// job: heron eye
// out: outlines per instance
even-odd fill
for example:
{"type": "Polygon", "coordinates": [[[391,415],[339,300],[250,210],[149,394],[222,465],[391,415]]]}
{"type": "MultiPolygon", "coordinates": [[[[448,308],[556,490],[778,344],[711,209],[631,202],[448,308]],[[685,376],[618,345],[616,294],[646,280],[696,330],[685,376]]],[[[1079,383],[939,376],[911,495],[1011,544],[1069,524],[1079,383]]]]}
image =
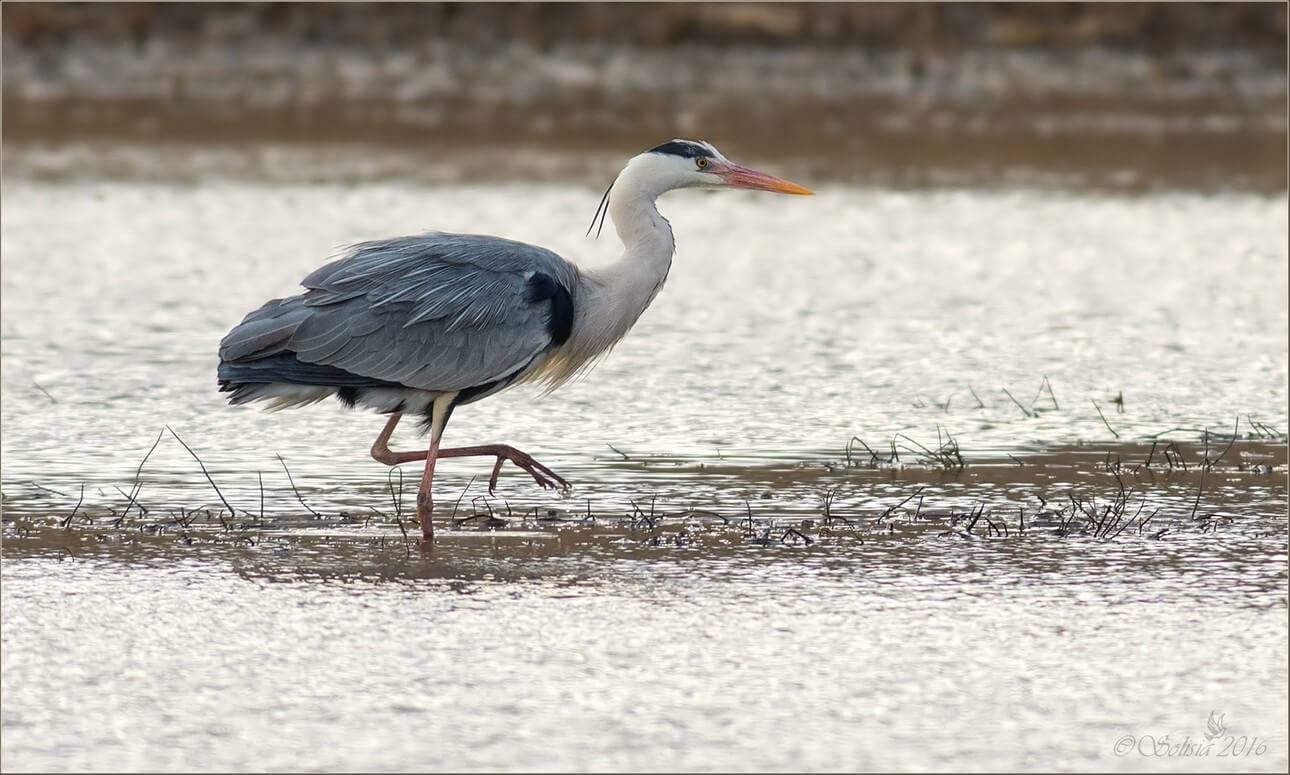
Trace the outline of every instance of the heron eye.
{"type": "Polygon", "coordinates": [[[705,168],[708,164],[708,159],[702,157],[697,159],[696,160],[696,166],[700,169],[705,168]]]}

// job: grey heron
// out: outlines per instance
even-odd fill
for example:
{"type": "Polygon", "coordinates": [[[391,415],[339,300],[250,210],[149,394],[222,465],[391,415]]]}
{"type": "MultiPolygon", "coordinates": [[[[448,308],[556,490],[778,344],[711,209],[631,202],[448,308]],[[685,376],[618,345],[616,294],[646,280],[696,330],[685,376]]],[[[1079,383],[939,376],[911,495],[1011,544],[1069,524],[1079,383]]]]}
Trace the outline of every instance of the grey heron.
{"type": "Polygon", "coordinates": [[[502,464],[508,460],[531,475],[542,488],[569,483],[529,455],[504,443],[448,448],[439,443],[453,410],[520,383],[538,382],[552,389],[594,363],[621,339],[651,303],[667,276],[674,251],[673,230],[656,208],[656,198],[670,190],[695,187],[731,187],[804,195],[813,193],[797,184],[734,164],[709,143],[677,139],[632,157],[606,192],[596,216],[611,219],[624,249],[619,259],[603,267],[583,269],[544,248],[491,236],[433,233],[359,243],[303,279],[304,293],[268,302],[247,316],[220,341],[218,380],[231,405],[262,401],[275,409],[309,404],[334,395],[348,408],[360,405],[390,415],[370,452],[377,461],[389,465],[425,461],[416,502],[423,540],[433,541],[431,488],[437,459],[486,455],[495,458],[488,489],[493,492],[502,464]],[[422,415],[430,437],[427,450],[394,453],[387,444],[403,414],[422,415]]]}

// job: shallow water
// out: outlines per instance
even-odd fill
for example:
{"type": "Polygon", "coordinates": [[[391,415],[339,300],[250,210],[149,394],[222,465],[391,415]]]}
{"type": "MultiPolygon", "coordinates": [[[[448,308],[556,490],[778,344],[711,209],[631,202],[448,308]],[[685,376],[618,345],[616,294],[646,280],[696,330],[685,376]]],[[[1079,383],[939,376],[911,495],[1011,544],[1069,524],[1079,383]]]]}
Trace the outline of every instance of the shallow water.
{"type": "MultiPolygon", "coordinates": [[[[568,496],[543,491],[509,468],[494,498],[482,499],[486,462],[450,461],[438,470],[440,542],[427,557],[402,539],[415,470],[391,497],[385,469],[365,456],[381,420],[326,404],[278,415],[225,407],[214,388],[215,347],[225,331],[262,300],[284,293],[343,242],[432,228],[499,233],[591,261],[613,255],[614,239],[581,237],[599,193],[583,186],[293,186],[226,181],[203,185],[5,180],[2,285],[4,555],[3,754],[10,769],[1223,769],[1283,770],[1287,764],[1286,649],[1287,206],[1283,195],[1170,193],[1139,196],[1019,190],[888,191],[823,185],[815,199],[681,192],[662,201],[680,249],[666,287],[629,337],[590,376],[549,396],[513,390],[456,413],[448,442],[507,441],[530,451],[576,484],[568,496]],[[1117,503],[1116,470],[1129,491],[1123,532],[1098,532],[1069,502],[1117,503]],[[1141,740],[1203,740],[1214,711],[1227,727],[1203,756],[1163,755],[1141,740]],[[220,489],[218,496],[191,455],[167,433],[138,470],[165,424],[191,445],[220,489]],[[1262,753],[1222,755],[1227,737],[1266,740],[1262,753]]],[[[407,427],[395,448],[418,443],[407,427]]]]}
{"type": "MultiPolygon", "coordinates": [[[[941,426],[968,449],[1010,449],[1024,443],[1111,439],[1092,402],[1096,400],[1121,438],[1139,438],[1174,428],[1231,430],[1238,416],[1286,430],[1287,208],[1283,197],[1183,194],[1135,197],[976,191],[894,192],[825,187],[815,199],[677,192],[661,203],[676,228],[678,251],[667,286],[630,335],[589,377],[539,401],[536,390],[514,390],[455,414],[449,443],[504,439],[542,452],[545,462],[591,483],[595,456],[659,454],[789,460],[822,455],[837,459],[852,434],[880,444],[898,432],[927,443],[941,426]],[[1054,410],[1026,416],[1003,389],[1027,406],[1054,410]],[[1054,390],[1035,399],[1045,376],[1054,390]],[[1122,394],[1123,414],[1110,403],[1122,394]]],[[[25,182],[8,185],[3,235],[4,479],[46,483],[128,479],[162,424],[171,424],[234,489],[256,471],[276,469],[278,451],[306,483],[381,472],[364,454],[381,421],[324,405],[280,415],[226,408],[213,388],[217,341],[241,316],[268,298],[293,292],[300,278],[346,242],[429,229],[490,232],[541,244],[586,261],[613,256],[616,240],[581,237],[597,195],[577,187],[267,186],[229,183],[199,187],[112,183],[57,185],[25,182]]],[[[191,459],[171,448],[155,459],[156,469],[192,476],[191,459]]],[[[453,462],[444,473],[460,480],[463,464],[453,462]]]]}
{"type": "Polygon", "coordinates": [[[1211,710],[1224,713],[1228,732],[1268,740],[1264,753],[1243,759],[1204,756],[1206,769],[1277,769],[1285,764],[1285,642],[1283,589],[1284,556],[1241,557],[1228,542],[1004,545],[895,541],[874,545],[633,551],[583,544],[547,552],[552,535],[445,541],[434,561],[406,560],[371,546],[346,558],[302,550],[143,556],[134,562],[38,558],[5,563],[5,754],[10,766],[122,769],[684,769],[1192,769],[1197,758],[1114,755],[1123,736],[1202,739],[1211,710]]]}

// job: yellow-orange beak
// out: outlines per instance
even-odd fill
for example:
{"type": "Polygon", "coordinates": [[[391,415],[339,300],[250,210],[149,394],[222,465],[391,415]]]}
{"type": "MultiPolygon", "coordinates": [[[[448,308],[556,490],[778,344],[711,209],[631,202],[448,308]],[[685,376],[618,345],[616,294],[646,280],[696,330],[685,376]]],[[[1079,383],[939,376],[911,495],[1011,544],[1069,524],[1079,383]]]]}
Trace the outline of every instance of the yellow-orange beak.
{"type": "Polygon", "coordinates": [[[755,190],[761,190],[796,195],[814,195],[813,191],[802,186],[780,178],[733,164],[725,164],[723,169],[715,170],[716,174],[721,177],[724,182],[731,186],[755,190]]]}

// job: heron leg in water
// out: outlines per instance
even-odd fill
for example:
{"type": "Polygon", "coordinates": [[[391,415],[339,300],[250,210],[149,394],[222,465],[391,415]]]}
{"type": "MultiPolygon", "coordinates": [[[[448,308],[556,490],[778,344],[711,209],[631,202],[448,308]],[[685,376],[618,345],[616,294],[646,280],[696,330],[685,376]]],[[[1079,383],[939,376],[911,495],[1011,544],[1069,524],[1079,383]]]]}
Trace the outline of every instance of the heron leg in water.
{"type": "Polygon", "coordinates": [[[432,512],[433,508],[432,489],[432,482],[439,442],[436,437],[431,443],[425,457],[425,466],[417,495],[416,502],[417,517],[421,527],[423,541],[433,542],[433,535],[432,512]]]}
{"type": "MultiPolygon", "coordinates": [[[[449,415],[455,394],[449,394],[438,398],[433,402],[431,412],[431,438],[429,448],[424,454],[425,465],[416,500],[417,517],[421,527],[423,541],[427,544],[433,543],[433,508],[432,485],[435,464],[440,455],[440,440],[449,415]]],[[[397,422],[399,415],[394,415],[381,435],[387,441],[397,422]]]]}
{"type": "MultiPolygon", "coordinates": [[[[569,483],[560,476],[525,452],[505,444],[488,444],[474,446],[439,449],[435,452],[437,458],[483,456],[489,456],[497,458],[489,480],[489,493],[494,494],[501,466],[508,460],[531,475],[542,488],[569,487],[569,483]]],[[[431,451],[394,452],[389,449],[388,442],[402,415],[393,413],[371,449],[372,458],[391,466],[426,459],[431,451]]]]}

